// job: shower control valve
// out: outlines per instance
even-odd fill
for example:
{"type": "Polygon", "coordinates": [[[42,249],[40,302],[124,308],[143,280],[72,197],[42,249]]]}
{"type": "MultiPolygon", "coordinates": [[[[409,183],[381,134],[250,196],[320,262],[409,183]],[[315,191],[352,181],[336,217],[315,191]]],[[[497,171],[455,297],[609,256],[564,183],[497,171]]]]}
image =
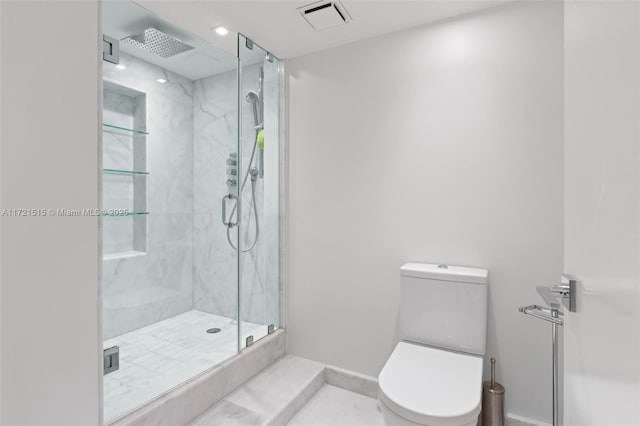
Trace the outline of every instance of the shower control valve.
{"type": "Polygon", "coordinates": [[[232,191],[233,187],[237,185],[238,167],[237,153],[230,153],[228,158],[226,160],[227,169],[226,170],[226,174],[227,178],[226,183],[230,191],[232,191]]]}

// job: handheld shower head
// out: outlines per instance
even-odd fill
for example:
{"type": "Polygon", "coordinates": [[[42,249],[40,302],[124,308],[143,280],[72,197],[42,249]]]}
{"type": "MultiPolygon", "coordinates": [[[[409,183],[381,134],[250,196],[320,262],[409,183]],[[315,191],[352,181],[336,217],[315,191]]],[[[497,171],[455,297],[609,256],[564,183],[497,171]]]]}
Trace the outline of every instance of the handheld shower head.
{"type": "Polygon", "coordinates": [[[245,96],[245,101],[252,104],[254,119],[254,123],[256,127],[260,126],[261,122],[261,115],[260,117],[261,109],[261,100],[258,94],[252,91],[251,91],[245,96]]]}
{"type": "Polygon", "coordinates": [[[255,92],[251,91],[245,97],[246,102],[251,103],[255,103],[260,101],[259,97],[255,92]]]}

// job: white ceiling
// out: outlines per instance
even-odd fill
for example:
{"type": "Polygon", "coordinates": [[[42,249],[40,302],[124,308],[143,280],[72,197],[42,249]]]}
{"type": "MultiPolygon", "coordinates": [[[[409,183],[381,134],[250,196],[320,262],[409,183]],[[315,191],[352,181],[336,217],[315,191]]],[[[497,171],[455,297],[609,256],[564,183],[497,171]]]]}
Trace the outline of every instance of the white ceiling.
{"type": "Polygon", "coordinates": [[[240,32],[280,58],[290,58],[412,27],[503,4],[513,0],[416,0],[412,1],[398,0],[345,0],[341,1],[353,20],[348,24],[316,32],[299,14],[296,9],[315,2],[295,0],[284,1],[262,0],[217,0],[203,1],[177,0],[171,1],[137,0],[145,7],[169,19],[174,23],[206,39],[231,53],[235,53],[235,37],[231,34],[222,38],[209,29],[222,24],[233,32],[240,32]]]}

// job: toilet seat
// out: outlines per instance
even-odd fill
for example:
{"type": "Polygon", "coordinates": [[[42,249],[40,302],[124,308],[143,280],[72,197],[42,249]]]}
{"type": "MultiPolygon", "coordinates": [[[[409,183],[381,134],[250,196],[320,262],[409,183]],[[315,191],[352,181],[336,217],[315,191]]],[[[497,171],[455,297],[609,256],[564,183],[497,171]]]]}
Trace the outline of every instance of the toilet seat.
{"type": "Polygon", "coordinates": [[[380,399],[387,407],[398,415],[417,424],[433,426],[458,426],[476,422],[481,408],[482,367],[483,361],[481,356],[457,353],[406,342],[399,342],[383,368],[379,376],[380,399]]]}

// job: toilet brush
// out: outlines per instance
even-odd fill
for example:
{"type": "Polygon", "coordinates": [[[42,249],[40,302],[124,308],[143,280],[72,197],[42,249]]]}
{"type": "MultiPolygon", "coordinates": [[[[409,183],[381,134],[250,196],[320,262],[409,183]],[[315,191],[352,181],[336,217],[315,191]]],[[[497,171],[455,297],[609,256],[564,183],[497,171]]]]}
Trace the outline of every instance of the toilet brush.
{"type": "Polygon", "coordinates": [[[483,381],[482,410],[482,426],[504,426],[504,406],[505,388],[500,384],[495,382],[495,358],[491,358],[491,381],[483,381]]]}

